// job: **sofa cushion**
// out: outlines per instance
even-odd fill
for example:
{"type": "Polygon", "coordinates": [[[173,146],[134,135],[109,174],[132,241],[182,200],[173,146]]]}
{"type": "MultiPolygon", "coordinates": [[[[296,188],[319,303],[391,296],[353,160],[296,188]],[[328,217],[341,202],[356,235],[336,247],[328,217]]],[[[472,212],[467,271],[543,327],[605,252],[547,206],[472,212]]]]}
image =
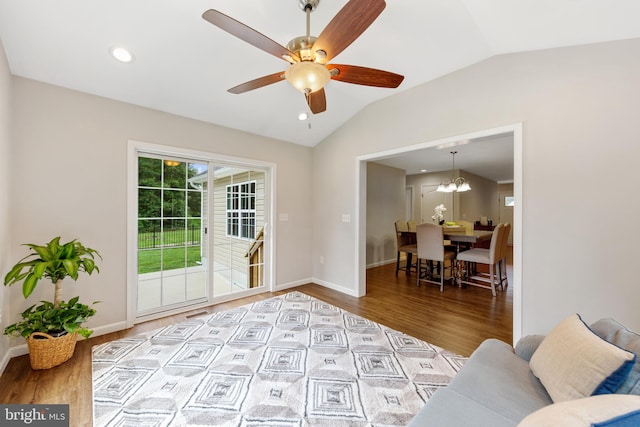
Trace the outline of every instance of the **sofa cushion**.
{"type": "Polygon", "coordinates": [[[466,362],[447,387],[436,391],[409,425],[416,427],[420,426],[457,427],[462,426],[491,427],[514,426],[530,413],[552,403],[551,399],[540,382],[530,371],[528,362],[519,357],[515,354],[512,346],[496,339],[489,339],[484,341],[466,362]]]}
{"type": "Polygon", "coordinates": [[[616,391],[628,376],[637,359],[635,354],[620,348],[599,337],[588,328],[576,313],[561,321],[544,339],[531,358],[530,363],[531,370],[542,383],[554,402],[560,402],[600,394],[612,393],[616,391]]]}
{"type": "Polygon", "coordinates": [[[425,406],[411,421],[407,427],[423,427],[427,426],[448,427],[462,427],[466,426],[481,427],[515,427],[518,422],[503,415],[491,407],[488,407],[458,392],[445,387],[437,391],[427,402],[425,406]]]}
{"type": "Polygon", "coordinates": [[[520,357],[528,362],[546,336],[542,335],[527,335],[529,336],[522,337],[516,344],[514,348],[515,353],[520,357]]]}
{"type": "MultiPolygon", "coordinates": [[[[591,329],[602,338],[615,345],[636,354],[636,356],[640,355],[640,335],[629,330],[623,325],[610,318],[606,318],[598,321],[591,325],[591,329]]],[[[640,395],[640,360],[636,360],[634,367],[625,381],[615,393],[628,394],[633,394],[640,395]]]]}
{"type": "Polygon", "coordinates": [[[519,423],[517,427],[589,427],[596,426],[623,427],[640,425],[640,396],[631,395],[609,394],[589,397],[552,404],[531,414],[519,423]]]}

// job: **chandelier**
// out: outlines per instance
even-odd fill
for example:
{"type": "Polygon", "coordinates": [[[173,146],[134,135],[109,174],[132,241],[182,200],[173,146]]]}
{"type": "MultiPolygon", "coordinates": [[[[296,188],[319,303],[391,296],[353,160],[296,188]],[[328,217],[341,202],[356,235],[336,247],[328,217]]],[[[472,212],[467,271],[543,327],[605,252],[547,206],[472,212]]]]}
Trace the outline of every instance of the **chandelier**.
{"type": "Polygon", "coordinates": [[[454,177],[455,163],[455,155],[458,151],[452,151],[452,179],[448,179],[440,183],[436,190],[438,192],[463,192],[471,190],[470,184],[462,177],[454,177]]]}

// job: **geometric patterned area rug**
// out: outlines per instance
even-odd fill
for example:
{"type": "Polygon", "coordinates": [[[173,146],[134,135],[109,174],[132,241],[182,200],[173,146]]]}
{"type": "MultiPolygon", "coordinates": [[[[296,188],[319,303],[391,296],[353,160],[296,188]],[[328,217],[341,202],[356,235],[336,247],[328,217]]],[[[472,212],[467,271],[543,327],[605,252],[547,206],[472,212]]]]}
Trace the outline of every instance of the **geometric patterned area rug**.
{"type": "Polygon", "coordinates": [[[405,426],[436,390],[447,385],[467,359],[299,292],[293,292],[226,311],[218,312],[140,335],[95,346],[92,353],[94,426],[268,426],[286,427],[293,426],[405,426]]]}

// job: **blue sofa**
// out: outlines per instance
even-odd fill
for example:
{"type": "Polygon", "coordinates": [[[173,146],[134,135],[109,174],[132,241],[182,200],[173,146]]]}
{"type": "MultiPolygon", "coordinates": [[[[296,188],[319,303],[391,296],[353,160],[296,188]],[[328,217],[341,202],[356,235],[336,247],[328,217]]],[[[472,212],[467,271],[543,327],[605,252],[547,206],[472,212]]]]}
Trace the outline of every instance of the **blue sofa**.
{"type": "MultiPolygon", "coordinates": [[[[477,427],[510,427],[517,426],[528,416],[549,407],[554,403],[542,382],[533,373],[529,362],[545,337],[537,335],[525,337],[518,342],[515,348],[499,340],[489,339],[483,342],[472,355],[447,387],[438,390],[427,402],[421,411],[412,420],[408,426],[415,427],[423,426],[452,427],[470,426],[477,427]]],[[[640,335],[633,333],[617,322],[611,319],[602,319],[590,326],[591,331],[606,341],[635,354],[640,354],[640,335]]],[[[640,395],[640,365],[636,358],[631,361],[633,368],[622,385],[615,393],[640,395]]],[[[638,417],[640,417],[640,396],[634,396],[629,403],[633,409],[638,404],[638,417]]]]}

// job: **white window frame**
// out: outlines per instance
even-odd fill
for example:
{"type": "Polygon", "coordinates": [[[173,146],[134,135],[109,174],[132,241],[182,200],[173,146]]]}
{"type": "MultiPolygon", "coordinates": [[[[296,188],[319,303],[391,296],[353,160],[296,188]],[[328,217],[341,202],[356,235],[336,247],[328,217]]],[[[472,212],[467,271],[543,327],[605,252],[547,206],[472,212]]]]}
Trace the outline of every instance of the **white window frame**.
{"type": "Polygon", "coordinates": [[[246,240],[254,240],[256,233],[256,190],[257,180],[249,180],[226,185],[226,195],[227,199],[226,212],[226,236],[246,240]],[[242,206],[243,200],[250,202],[248,207],[242,206]],[[242,186],[249,186],[249,191],[241,191],[242,186]],[[232,226],[234,217],[237,221],[236,227],[232,226]],[[235,187],[239,189],[236,191],[232,190],[235,187]],[[238,206],[233,206],[236,202],[238,206]]]}

